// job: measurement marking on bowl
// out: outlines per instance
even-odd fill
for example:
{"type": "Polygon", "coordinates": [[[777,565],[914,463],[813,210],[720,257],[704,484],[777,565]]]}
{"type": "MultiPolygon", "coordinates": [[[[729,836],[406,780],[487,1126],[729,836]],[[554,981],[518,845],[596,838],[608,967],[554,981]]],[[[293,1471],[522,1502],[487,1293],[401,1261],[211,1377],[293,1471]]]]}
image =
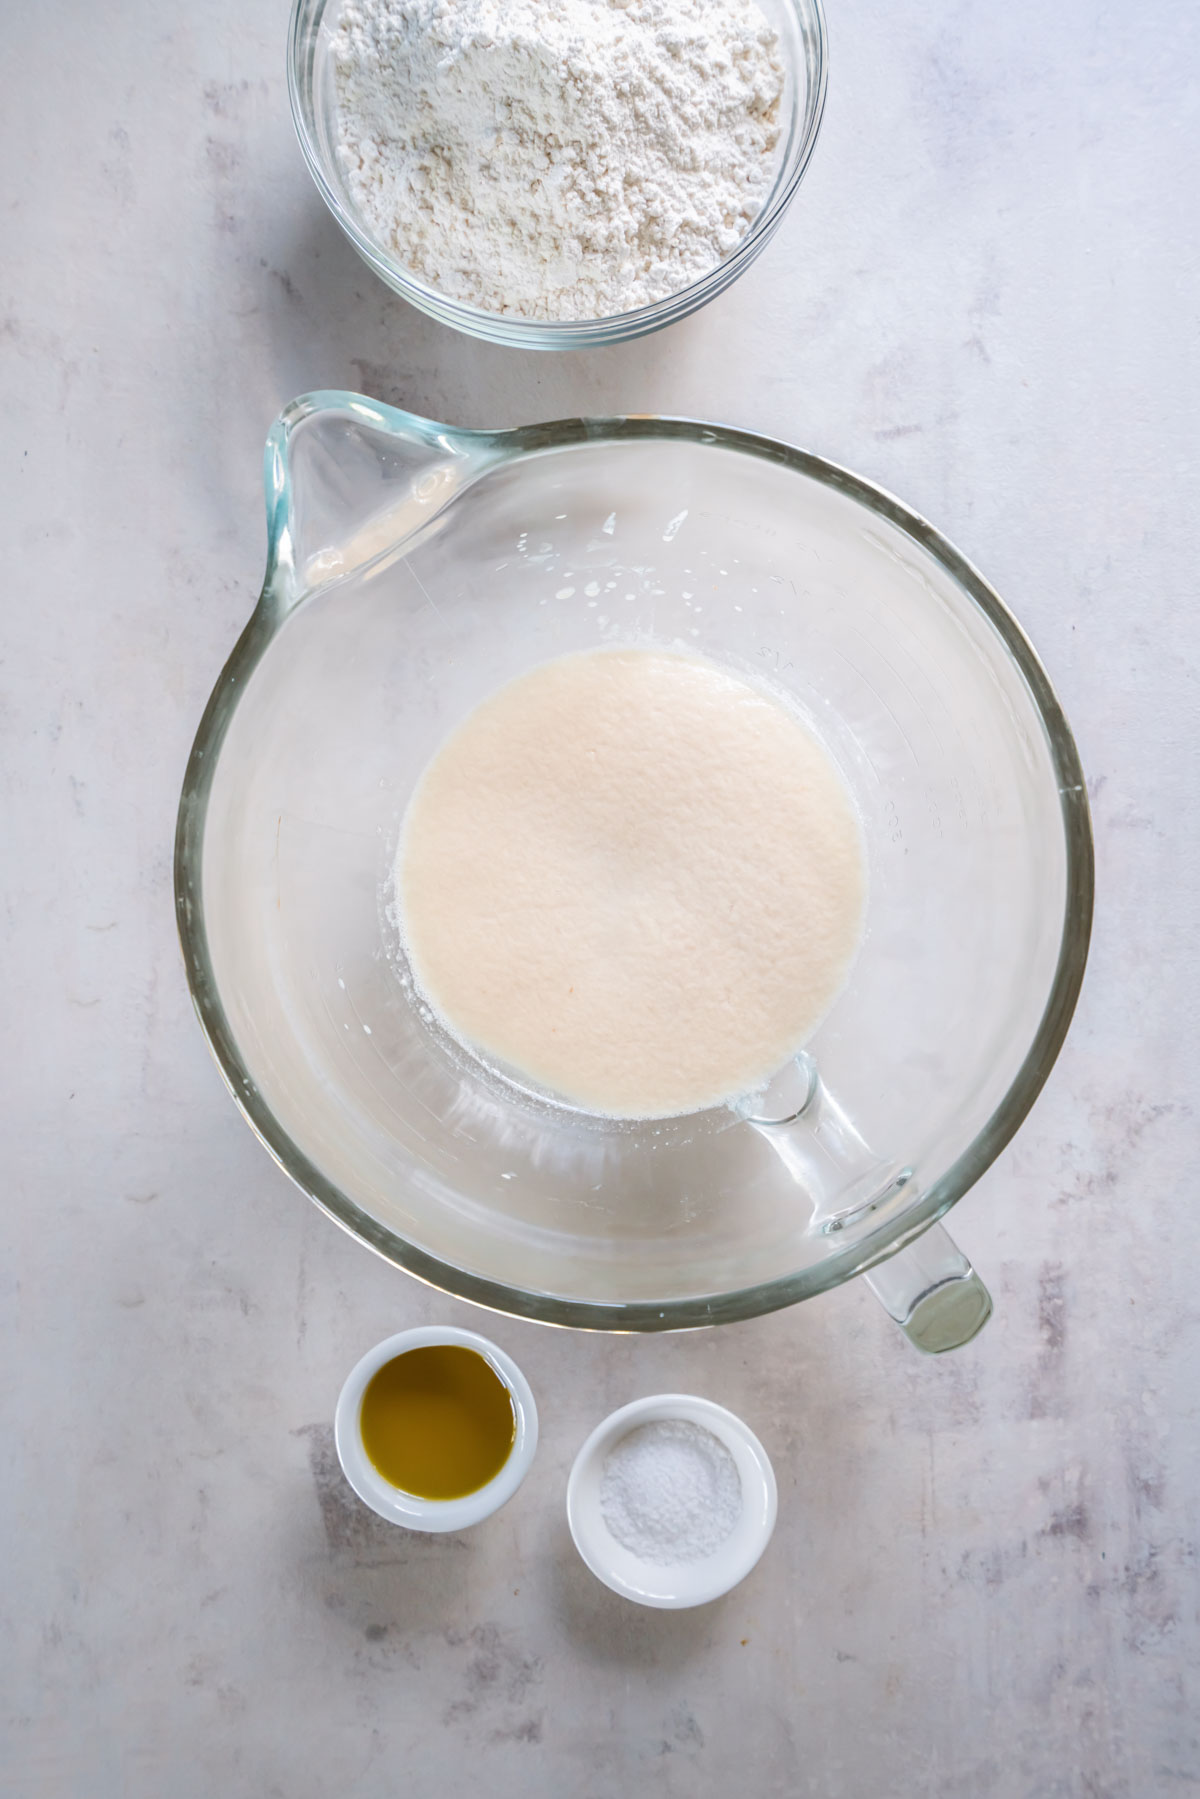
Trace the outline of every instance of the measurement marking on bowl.
{"type": "Polygon", "coordinates": [[[760,646],[759,655],[772,662],[773,669],[778,673],[783,673],[794,668],[794,663],[789,659],[784,659],[781,651],[771,646],[760,646]]]}
{"type": "Polygon", "coordinates": [[[439,619],[443,618],[443,614],[430,594],[413,567],[409,559],[403,565],[406,572],[414,581],[432,610],[439,619]]]}

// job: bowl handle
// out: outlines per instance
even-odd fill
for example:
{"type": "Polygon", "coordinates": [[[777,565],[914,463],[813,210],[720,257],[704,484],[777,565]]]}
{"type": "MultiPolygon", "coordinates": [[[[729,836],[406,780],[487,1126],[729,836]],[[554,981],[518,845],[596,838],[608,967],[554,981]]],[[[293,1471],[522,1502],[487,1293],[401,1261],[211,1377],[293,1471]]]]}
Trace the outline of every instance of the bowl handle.
{"type": "MultiPolygon", "coordinates": [[[[813,1208],[809,1231],[832,1237],[858,1226],[897,1201],[914,1176],[912,1169],[873,1151],[821,1077],[813,1056],[802,1051],[756,1100],[757,1111],[745,1118],[769,1143],[813,1208]]],[[[980,1331],[992,1313],[992,1300],[983,1282],[942,1225],[935,1222],[904,1246],[872,1264],[861,1276],[916,1348],[934,1355],[966,1344],[980,1331]]]]}
{"type": "Polygon", "coordinates": [[[922,1352],[935,1355],[962,1346],[976,1336],[993,1313],[991,1295],[973,1267],[940,1223],[934,1223],[914,1242],[861,1276],[907,1337],[922,1352]]]}

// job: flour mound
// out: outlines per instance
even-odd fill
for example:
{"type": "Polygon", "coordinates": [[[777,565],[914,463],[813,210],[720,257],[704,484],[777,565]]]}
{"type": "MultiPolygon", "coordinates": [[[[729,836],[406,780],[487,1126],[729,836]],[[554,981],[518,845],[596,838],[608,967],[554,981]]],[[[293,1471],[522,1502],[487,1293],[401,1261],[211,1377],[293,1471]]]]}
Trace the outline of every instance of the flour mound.
{"type": "Polygon", "coordinates": [[[338,151],[350,195],[372,234],[400,263],[442,294],[496,313],[561,320],[609,316],[660,300],[706,274],[734,249],[761,208],[773,180],[784,74],[779,38],[751,0],[346,0],[334,41],[338,151]]]}

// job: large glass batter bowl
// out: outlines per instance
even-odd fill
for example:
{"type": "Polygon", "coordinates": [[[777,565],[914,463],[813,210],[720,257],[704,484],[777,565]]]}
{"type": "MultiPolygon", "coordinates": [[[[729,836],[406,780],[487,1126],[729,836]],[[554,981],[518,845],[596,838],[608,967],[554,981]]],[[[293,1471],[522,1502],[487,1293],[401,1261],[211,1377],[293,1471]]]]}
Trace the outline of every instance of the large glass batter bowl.
{"type": "MultiPolygon", "coordinates": [[[[177,836],[176,889],[182,943],[197,1011],[234,1098],[283,1169],[342,1225],[392,1261],[456,1294],[511,1313],[573,1326],[652,1330],[727,1321],[789,1304],[862,1272],[915,1342],[934,1351],[967,1340],[989,1315],[987,1291],[937,1222],[1010,1140],[1047,1076],[1068,1025],[1084,969],[1092,906],[1092,841],[1080,763],[1065,717],[1029,644],[990,587],[934,530],[870,484],[801,451],[730,429],[661,419],[573,420],[498,433],[456,431],[342,392],[297,400],[273,427],[266,454],[270,557],[262,596],[210,699],[187,770],[177,836]],[[801,1055],[754,1099],[671,1121],[619,1122],[571,1109],[472,1056],[443,1034],[412,995],[389,888],[401,819],[416,778],[448,733],[499,685],[553,656],[614,643],[697,650],[773,691],[804,716],[839,765],[862,816],[870,869],[865,937],[847,986],[801,1055]]],[[[770,795],[754,794],[767,831],[770,795]]]]}

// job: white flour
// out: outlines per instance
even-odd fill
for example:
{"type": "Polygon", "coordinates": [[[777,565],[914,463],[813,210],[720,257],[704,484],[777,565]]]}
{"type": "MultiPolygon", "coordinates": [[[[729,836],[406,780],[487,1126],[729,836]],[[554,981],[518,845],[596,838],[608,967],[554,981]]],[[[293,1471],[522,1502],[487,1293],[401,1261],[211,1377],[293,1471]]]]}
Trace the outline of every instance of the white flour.
{"type": "Polygon", "coordinates": [[[600,1508],[609,1530],[618,1543],[645,1562],[666,1566],[701,1560],[712,1554],[734,1529],[742,1509],[741,1479],[730,1451],[711,1431],[689,1420],[664,1420],[637,1427],[618,1442],[605,1460],[600,1489],[600,1508]]]}
{"type": "Polygon", "coordinates": [[[760,209],[772,181],[784,73],[778,38],[752,0],[346,0],[334,42],[338,151],[352,197],[374,234],[411,271],[443,294],[490,310],[541,320],[610,316],[664,298],[705,274],[734,248],[760,209]]]}

